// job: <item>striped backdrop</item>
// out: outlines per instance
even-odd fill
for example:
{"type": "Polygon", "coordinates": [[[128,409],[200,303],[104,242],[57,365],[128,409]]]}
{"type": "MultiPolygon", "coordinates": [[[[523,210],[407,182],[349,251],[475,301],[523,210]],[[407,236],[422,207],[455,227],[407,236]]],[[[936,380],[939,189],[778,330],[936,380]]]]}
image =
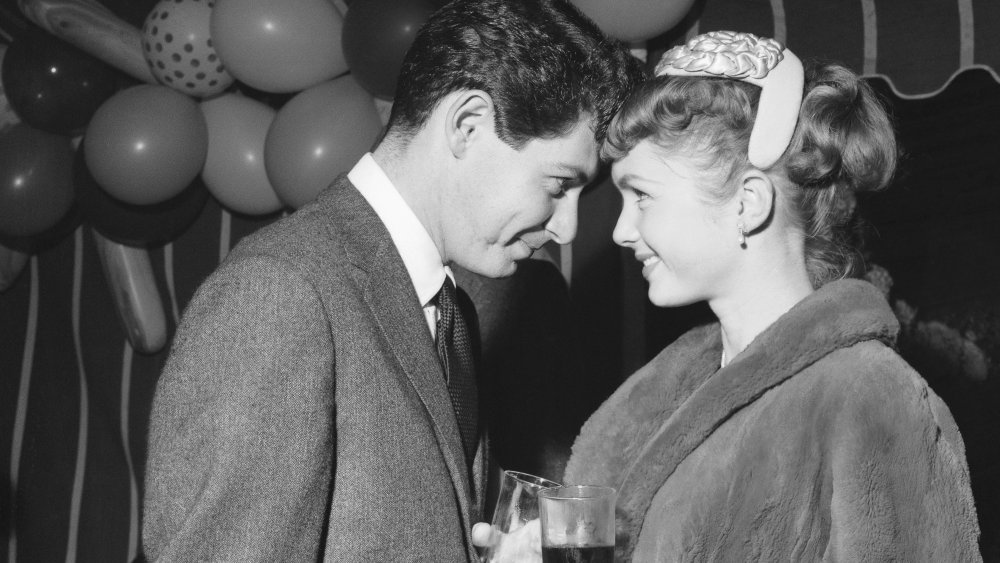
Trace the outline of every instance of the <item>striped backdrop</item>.
{"type": "Polygon", "coordinates": [[[991,69],[995,78],[1000,67],[1000,2],[989,0],[707,0],[696,7],[692,16],[699,16],[687,30],[688,36],[707,31],[726,29],[751,32],[784,41],[800,58],[813,56],[836,60],[867,76],[878,76],[889,80],[896,94],[904,98],[926,97],[939,92],[959,71],[976,66],[991,69]]]}
{"type": "MultiPolygon", "coordinates": [[[[4,539],[2,561],[132,561],[138,552],[140,486],[145,454],[145,436],[152,392],[166,352],[146,356],[134,352],[116,316],[116,310],[102,272],[91,227],[83,225],[53,247],[32,257],[17,283],[0,296],[0,429],[0,463],[10,483],[0,494],[4,539]]],[[[269,221],[234,217],[210,200],[195,224],[173,243],[149,251],[171,333],[179,313],[198,285],[238,239],[269,221]]]]}
{"type": "MultiPolygon", "coordinates": [[[[92,231],[85,224],[31,258],[17,281],[0,296],[0,474],[6,477],[0,490],[0,561],[20,562],[133,561],[139,552],[141,486],[150,401],[165,354],[139,355],[129,345],[102,274],[92,231]]],[[[674,40],[712,29],[737,29],[785,40],[801,57],[818,56],[840,60],[865,75],[885,77],[902,98],[930,97],[941,90],[959,70],[974,67],[1000,69],[1000,3],[996,0],[772,0],[709,0],[697,3],[693,16],[674,40]]],[[[170,331],[196,287],[240,238],[273,220],[232,216],[211,199],[195,223],[172,243],[149,251],[170,331]]],[[[596,264],[617,264],[618,257],[606,235],[581,235],[572,252],[556,257],[575,286],[587,287],[594,296],[625,290],[621,302],[629,318],[615,323],[625,328],[617,357],[623,365],[616,376],[644,357],[642,321],[644,294],[628,271],[596,288],[594,278],[572,275],[596,264]]],[[[581,207],[582,224],[609,232],[618,211],[614,195],[609,189],[588,193],[581,207]]],[[[595,353],[614,342],[596,329],[590,336],[595,353]]],[[[649,45],[652,56],[662,47],[654,39],[649,45]]]]}

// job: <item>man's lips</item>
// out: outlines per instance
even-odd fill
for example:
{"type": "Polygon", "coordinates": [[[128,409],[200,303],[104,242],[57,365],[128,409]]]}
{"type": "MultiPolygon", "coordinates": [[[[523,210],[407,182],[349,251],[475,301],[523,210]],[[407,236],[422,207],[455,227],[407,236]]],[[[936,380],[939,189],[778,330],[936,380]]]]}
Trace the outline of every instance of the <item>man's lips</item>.
{"type": "Polygon", "coordinates": [[[544,237],[518,237],[514,240],[521,243],[532,251],[536,251],[547,243],[549,239],[544,237]]]}
{"type": "Polygon", "coordinates": [[[534,246],[530,243],[522,239],[518,239],[519,242],[527,249],[529,258],[537,249],[538,248],[534,246]]]}

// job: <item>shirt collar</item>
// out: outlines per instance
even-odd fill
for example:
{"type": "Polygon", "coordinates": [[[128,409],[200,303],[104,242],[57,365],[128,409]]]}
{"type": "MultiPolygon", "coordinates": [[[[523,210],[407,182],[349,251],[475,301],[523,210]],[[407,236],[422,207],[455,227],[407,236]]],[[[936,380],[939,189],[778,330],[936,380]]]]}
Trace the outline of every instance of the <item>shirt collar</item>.
{"type": "Polygon", "coordinates": [[[348,174],[348,178],[372,207],[385,226],[404,263],[422,306],[427,306],[440,290],[446,275],[454,280],[451,269],[443,265],[440,254],[427,231],[370,153],[366,153],[348,174]]]}

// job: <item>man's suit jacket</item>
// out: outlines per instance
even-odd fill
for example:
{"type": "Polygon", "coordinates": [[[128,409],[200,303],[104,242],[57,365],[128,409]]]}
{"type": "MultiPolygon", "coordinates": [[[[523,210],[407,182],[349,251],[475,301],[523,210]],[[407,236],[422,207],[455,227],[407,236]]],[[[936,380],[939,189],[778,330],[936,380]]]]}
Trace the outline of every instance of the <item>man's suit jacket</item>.
{"type": "Polygon", "coordinates": [[[152,413],[144,511],[144,546],[148,558],[175,561],[470,561],[476,557],[469,538],[471,524],[481,519],[488,449],[482,439],[473,469],[468,469],[440,362],[412,283],[384,225],[346,177],[341,177],[311,205],[245,239],[199,289],[184,314],[158,387],[152,413]]]}

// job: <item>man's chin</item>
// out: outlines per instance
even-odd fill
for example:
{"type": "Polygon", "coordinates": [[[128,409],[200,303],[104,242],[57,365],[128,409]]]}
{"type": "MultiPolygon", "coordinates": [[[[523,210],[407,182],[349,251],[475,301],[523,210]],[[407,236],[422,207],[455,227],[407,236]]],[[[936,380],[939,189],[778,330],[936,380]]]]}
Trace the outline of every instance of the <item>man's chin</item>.
{"type": "Polygon", "coordinates": [[[502,278],[512,276],[516,272],[518,265],[517,261],[505,257],[501,260],[492,260],[488,261],[484,260],[473,264],[465,264],[457,263],[456,265],[466,270],[475,274],[490,278],[502,278]]]}
{"type": "Polygon", "coordinates": [[[510,261],[496,267],[488,269],[485,271],[477,272],[484,276],[492,278],[503,278],[512,276],[516,273],[518,266],[518,261],[510,261]]]}

